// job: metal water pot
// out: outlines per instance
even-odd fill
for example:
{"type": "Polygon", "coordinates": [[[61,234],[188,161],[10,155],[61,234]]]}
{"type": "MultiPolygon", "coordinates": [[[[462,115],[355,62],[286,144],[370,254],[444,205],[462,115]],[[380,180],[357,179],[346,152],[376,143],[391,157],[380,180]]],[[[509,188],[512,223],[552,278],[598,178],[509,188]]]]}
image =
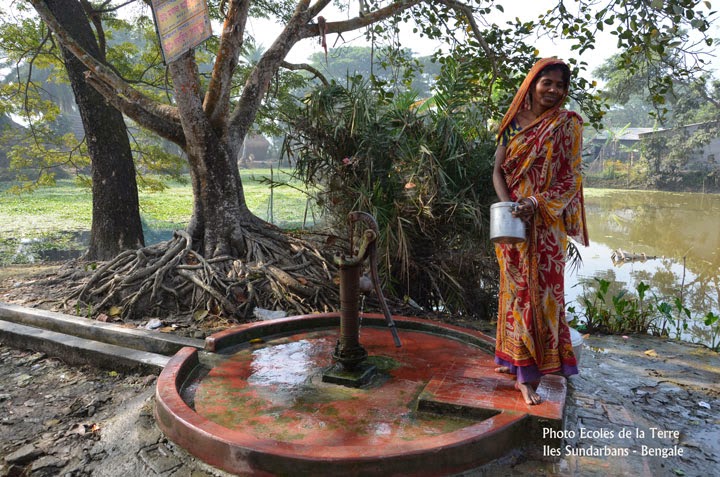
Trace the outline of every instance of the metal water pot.
{"type": "Polygon", "coordinates": [[[502,243],[509,244],[521,242],[525,240],[525,225],[522,219],[512,216],[512,211],[518,207],[517,202],[498,202],[490,206],[490,240],[495,243],[502,243]]]}

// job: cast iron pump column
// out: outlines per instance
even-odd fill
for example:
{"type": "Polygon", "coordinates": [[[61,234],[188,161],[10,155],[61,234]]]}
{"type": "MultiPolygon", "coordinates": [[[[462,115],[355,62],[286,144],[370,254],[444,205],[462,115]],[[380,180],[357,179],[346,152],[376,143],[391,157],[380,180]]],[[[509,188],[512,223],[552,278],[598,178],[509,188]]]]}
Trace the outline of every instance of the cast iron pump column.
{"type": "Polygon", "coordinates": [[[387,323],[390,328],[396,346],[400,347],[401,343],[393,320],[381,290],[377,270],[376,241],[378,237],[378,227],[374,218],[369,213],[354,211],[348,215],[350,238],[350,255],[335,255],[335,262],[340,268],[340,300],[341,304],[340,319],[340,335],[333,356],[347,370],[352,371],[367,358],[367,351],[360,345],[359,338],[360,321],[359,314],[360,281],[362,266],[366,258],[370,261],[371,279],[387,323]],[[353,230],[355,222],[363,222],[367,227],[362,236],[358,251],[354,255],[353,230]]]}

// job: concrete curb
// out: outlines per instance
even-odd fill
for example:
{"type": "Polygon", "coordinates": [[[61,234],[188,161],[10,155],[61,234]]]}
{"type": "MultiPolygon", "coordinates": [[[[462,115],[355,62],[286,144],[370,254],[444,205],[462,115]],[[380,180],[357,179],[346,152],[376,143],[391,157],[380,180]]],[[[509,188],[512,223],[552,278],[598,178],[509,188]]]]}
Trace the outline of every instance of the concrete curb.
{"type": "Polygon", "coordinates": [[[87,364],[106,369],[127,372],[139,372],[145,374],[158,374],[165,366],[172,355],[182,348],[189,347],[203,350],[205,341],[141,329],[127,328],[112,324],[40,309],[30,308],[0,302],[0,343],[19,348],[27,348],[43,352],[71,364],[87,364]]]}
{"type": "Polygon", "coordinates": [[[127,328],[112,324],[40,309],[24,307],[0,302],[0,320],[56,332],[64,334],[138,350],[165,355],[173,355],[181,348],[189,346],[198,349],[204,349],[204,340],[181,337],[175,335],[140,329],[127,328]]]}
{"type": "Polygon", "coordinates": [[[158,374],[165,366],[171,357],[153,353],[147,352],[95,341],[5,321],[0,321],[0,342],[4,344],[18,348],[29,348],[59,358],[68,364],[90,364],[101,368],[126,372],[139,372],[143,374],[158,374]]]}

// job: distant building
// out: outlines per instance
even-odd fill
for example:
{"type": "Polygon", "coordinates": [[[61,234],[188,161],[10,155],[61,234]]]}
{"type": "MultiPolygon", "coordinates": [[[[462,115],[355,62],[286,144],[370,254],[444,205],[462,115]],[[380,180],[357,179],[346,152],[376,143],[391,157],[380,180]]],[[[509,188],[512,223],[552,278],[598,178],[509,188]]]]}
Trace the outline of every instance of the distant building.
{"type": "Polygon", "coordinates": [[[616,128],[604,129],[600,131],[591,139],[587,141],[584,153],[585,159],[587,166],[587,172],[597,173],[602,172],[605,168],[606,161],[617,161],[631,164],[636,160],[640,158],[641,150],[641,135],[642,135],[656,130],[652,128],[634,128],[627,127],[623,128],[616,128]]]}
{"type": "Polygon", "coordinates": [[[631,163],[641,157],[644,152],[642,146],[650,140],[659,137],[668,137],[682,134],[690,141],[698,142],[700,137],[695,134],[705,128],[711,139],[706,143],[697,147],[696,152],[692,153],[685,164],[686,168],[692,170],[701,170],[708,167],[715,168],[720,158],[720,123],[712,121],[668,129],[648,128],[628,128],[603,130],[590,140],[584,154],[587,162],[589,171],[603,171],[606,161],[617,161],[625,163],[631,163]]]}
{"type": "Polygon", "coordinates": [[[617,129],[606,129],[599,131],[595,137],[590,141],[591,145],[591,150],[587,155],[591,156],[591,161],[600,160],[615,160],[625,162],[629,160],[631,155],[634,153],[634,157],[639,157],[641,135],[657,131],[653,128],[628,128],[617,129]]]}
{"type": "Polygon", "coordinates": [[[639,134],[641,141],[647,141],[653,137],[674,135],[681,134],[689,141],[706,143],[697,147],[695,151],[689,156],[685,166],[688,170],[703,170],[708,167],[715,168],[720,160],[720,121],[711,121],[707,122],[699,123],[674,128],[647,132],[639,134]],[[705,129],[706,134],[704,138],[697,134],[703,132],[705,129]]]}
{"type": "Polygon", "coordinates": [[[239,165],[247,167],[252,167],[253,163],[264,163],[270,161],[269,152],[271,144],[268,139],[261,135],[251,133],[246,137],[239,162],[239,165]]]}

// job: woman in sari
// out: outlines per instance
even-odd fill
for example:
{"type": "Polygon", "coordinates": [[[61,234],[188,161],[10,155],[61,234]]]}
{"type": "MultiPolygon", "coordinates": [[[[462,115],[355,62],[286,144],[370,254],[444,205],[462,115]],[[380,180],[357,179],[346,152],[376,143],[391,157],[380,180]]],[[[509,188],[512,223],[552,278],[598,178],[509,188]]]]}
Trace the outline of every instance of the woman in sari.
{"type": "Polygon", "coordinates": [[[569,328],[565,319],[564,280],[565,257],[568,237],[584,245],[588,245],[583,198],[581,169],[582,119],[576,113],[561,109],[569,90],[570,69],[559,59],[547,58],[537,62],[530,71],[517,93],[500,126],[493,178],[495,190],[500,200],[518,202],[518,207],[513,214],[526,222],[526,240],[516,244],[496,244],[496,253],[500,267],[499,307],[495,359],[498,372],[510,373],[516,376],[515,386],[529,405],[539,404],[542,400],[535,390],[543,374],[560,373],[566,376],[577,374],[577,362],[573,352],[569,328]]]}

